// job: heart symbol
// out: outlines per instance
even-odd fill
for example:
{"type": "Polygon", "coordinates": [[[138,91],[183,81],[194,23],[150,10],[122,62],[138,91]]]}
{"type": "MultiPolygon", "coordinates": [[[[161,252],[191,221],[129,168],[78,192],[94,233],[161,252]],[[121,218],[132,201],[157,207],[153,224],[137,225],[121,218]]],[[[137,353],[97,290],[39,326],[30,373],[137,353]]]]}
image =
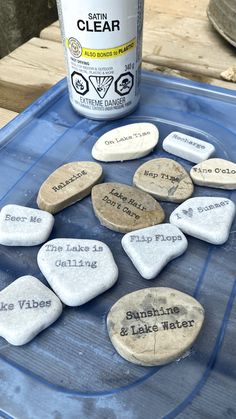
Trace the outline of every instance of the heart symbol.
{"type": "Polygon", "coordinates": [[[191,218],[193,217],[193,210],[194,209],[190,208],[187,210],[182,210],[182,213],[187,216],[191,218]]]}
{"type": "Polygon", "coordinates": [[[198,197],[192,198],[186,201],[173,211],[170,217],[170,223],[176,225],[182,232],[209,243],[217,245],[224,244],[228,239],[230,231],[235,215],[236,210],[234,202],[229,199],[222,197],[214,197],[209,196],[205,197],[198,197]],[[185,217],[180,217],[177,215],[181,212],[187,216],[185,217]]]}

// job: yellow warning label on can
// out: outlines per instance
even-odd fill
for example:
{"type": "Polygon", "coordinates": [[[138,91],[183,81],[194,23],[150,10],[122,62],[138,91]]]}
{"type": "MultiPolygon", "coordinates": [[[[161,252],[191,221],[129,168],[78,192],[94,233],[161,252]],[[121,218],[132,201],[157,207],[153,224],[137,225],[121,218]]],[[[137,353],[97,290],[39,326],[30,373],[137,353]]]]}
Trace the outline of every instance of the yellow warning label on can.
{"type": "MultiPolygon", "coordinates": [[[[102,59],[106,59],[115,58],[120,56],[126,54],[131,51],[136,47],[136,38],[135,38],[130,41],[124,44],[117,47],[105,49],[93,49],[82,47],[81,50],[80,54],[83,58],[96,59],[100,60],[102,59]]],[[[68,48],[69,46],[69,40],[67,40],[66,44],[68,48]]]]}

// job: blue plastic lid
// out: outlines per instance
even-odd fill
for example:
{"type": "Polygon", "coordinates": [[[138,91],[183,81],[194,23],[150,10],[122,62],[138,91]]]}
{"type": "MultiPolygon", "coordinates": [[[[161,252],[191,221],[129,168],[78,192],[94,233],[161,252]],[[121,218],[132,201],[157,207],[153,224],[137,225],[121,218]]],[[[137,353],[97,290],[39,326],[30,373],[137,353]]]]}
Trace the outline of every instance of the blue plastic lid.
{"type": "MultiPolygon", "coordinates": [[[[228,242],[219,248],[188,236],[189,247],[185,255],[171,262],[155,280],[147,282],[139,275],[121,247],[122,234],[113,232],[101,226],[92,209],[91,198],[88,197],[57,214],[51,238],[67,237],[97,239],[105,242],[111,249],[119,268],[119,280],[112,289],[83,306],[76,308],[65,308],[61,317],[55,324],[40,334],[30,343],[22,347],[13,347],[0,337],[0,364],[1,368],[0,405],[3,417],[13,416],[19,418],[127,418],[131,419],[156,418],[173,418],[179,415],[183,418],[215,417],[234,417],[236,412],[235,389],[235,352],[233,348],[236,338],[232,308],[236,291],[235,272],[236,226],[234,221],[228,242]],[[122,296],[135,290],[158,286],[164,286],[178,289],[197,298],[206,310],[206,318],[203,329],[197,341],[185,358],[162,367],[140,367],[127,362],[118,355],[110,342],[106,327],[106,316],[112,305],[122,296]]],[[[212,143],[216,149],[215,156],[236,162],[236,96],[235,92],[193,82],[148,73],[144,73],[142,83],[142,101],[136,112],[125,119],[108,123],[88,120],[77,115],[70,106],[65,79],[58,84],[1,131],[0,136],[0,159],[1,163],[0,194],[1,207],[13,203],[36,208],[37,193],[42,183],[56,168],[65,163],[78,160],[92,160],[91,149],[96,140],[105,132],[118,126],[136,122],[152,122],[160,129],[160,142],[152,154],[142,159],[120,163],[103,164],[105,182],[114,181],[131,185],[134,172],[145,161],[158,157],[175,158],[162,150],[162,141],[171,131],[179,131],[212,143]]],[[[46,283],[37,265],[36,258],[39,246],[28,248],[11,248],[0,246],[1,290],[21,275],[31,274],[46,283]]],[[[235,192],[200,187],[196,187],[194,196],[206,195],[223,196],[236,201],[235,192]]],[[[176,205],[171,203],[163,203],[167,220],[176,205]]],[[[190,162],[176,158],[188,171],[193,166],[190,162]]]]}

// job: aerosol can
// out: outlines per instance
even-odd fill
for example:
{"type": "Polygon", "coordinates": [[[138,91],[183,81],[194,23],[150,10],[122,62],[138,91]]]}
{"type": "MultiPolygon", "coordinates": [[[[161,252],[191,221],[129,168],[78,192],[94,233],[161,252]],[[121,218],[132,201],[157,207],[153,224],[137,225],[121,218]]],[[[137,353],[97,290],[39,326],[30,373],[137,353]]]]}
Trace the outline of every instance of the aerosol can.
{"type": "Polygon", "coordinates": [[[120,118],[132,112],[136,107],[140,99],[140,79],[142,55],[142,41],[144,0],[57,0],[58,10],[67,66],[70,101],[75,110],[86,117],[99,120],[106,120],[120,118]]]}

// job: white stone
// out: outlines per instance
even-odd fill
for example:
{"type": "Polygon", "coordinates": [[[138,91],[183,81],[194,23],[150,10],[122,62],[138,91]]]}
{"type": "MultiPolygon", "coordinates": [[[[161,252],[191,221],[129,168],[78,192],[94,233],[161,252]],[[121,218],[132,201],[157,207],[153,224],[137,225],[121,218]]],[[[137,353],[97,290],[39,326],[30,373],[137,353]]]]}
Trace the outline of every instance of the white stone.
{"type": "Polygon", "coordinates": [[[108,132],[98,139],[92,150],[92,156],[97,160],[106,162],[132,160],[143,157],[149,154],[154,148],[157,145],[159,137],[159,132],[156,126],[150,123],[137,123],[119,127],[108,132]]]}
{"type": "Polygon", "coordinates": [[[8,246],[32,246],[41,244],[47,240],[52,230],[54,223],[54,217],[46,211],[11,204],[3,207],[0,214],[0,244],[8,246]]]}
{"type": "Polygon", "coordinates": [[[24,276],[17,279],[2,291],[0,293],[0,335],[7,340],[10,344],[18,346],[23,345],[29,342],[38,334],[57,320],[62,311],[62,304],[56,295],[38,279],[32,276],[24,276]]]}
{"type": "Polygon", "coordinates": [[[196,339],[202,327],[204,319],[204,310],[200,303],[190,296],[186,294],[171,288],[155,287],[136,291],[126,295],[116,302],[109,311],[107,318],[107,326],[110,339],[115,348],[120,355],[127,360],[135,364],[146,366],[164,365],[183,356],[191,347],[196,339]]]}
{"type": "Polygon", "coordinates": [[[176,208],[172,213],[170,217],[170,222],[180,228],[185,233],[197,238],[213,244],[218,245],[225,243],[228,239],[232,223],[235,216],[235,204],[229,199],[222,197],[213,197],[210,196],[206,197],[198,197],[189,199],[176,208]]]}
{"type": "Polygon", "coordinates": [[[130,258],[137,270],[139,271],[140,275],[149,280],[155,278],[166,265],[171,260],[181,255],[186,251],[188,244],[186,237],[183,234],[176,226],[169,224],[162,224],[160,225],[150,227],[126,234],[122,239],[122,245],[125,251],[130,258]]]}
{"type": "Polygon", "coordinates": [[[213,158],[200,163],[192,168],[190,174],[195,184],[202,186],[211,187],[229,190],[233,190],[236,189],[236,164],[230,161],[223,159],[217,158],[213,158]]]}
{"type": "Polygon", "coordinates": [[[89,301],[113,286],[117,280],[118,276],[118,269],[111,252],[109,248],[105,243],[95,240],[88,240],[63,238],[61,239],[55,239],[45,243],[39,251],[38,256],[38,264],[40,269],[54,291],[65,304],[69,306],[79,306],[89,301]]]}
{"type": "Polygon", "coordinates": [[[198,163],[209,158],[215,151],[215,147],[211,144],[207,142],[191,136],[178,132],[172,132],[164,139],[163,144],[163,149],[168,152],[182,158],[195,163],[198,163]]]}

